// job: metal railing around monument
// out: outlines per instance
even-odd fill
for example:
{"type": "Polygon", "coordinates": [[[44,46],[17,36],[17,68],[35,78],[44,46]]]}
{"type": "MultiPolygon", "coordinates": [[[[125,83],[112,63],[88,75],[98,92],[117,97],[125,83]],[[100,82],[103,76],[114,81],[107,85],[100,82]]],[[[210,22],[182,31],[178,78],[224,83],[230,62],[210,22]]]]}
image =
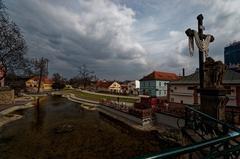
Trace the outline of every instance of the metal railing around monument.
{"type": "Polygon", "coordinates": [[[240,129],[237,128],[231,125],[216,119],[190,106],[185,106],[185,125],[182,129],[183,136],[191,143],[184,146],[180,147],[161,152],[161,153],[152,154],[138,158],[160,159],[165,158],[180,158],[184,156],[184,158],[216,158],[233,159],[240,158],[240,129]]]}

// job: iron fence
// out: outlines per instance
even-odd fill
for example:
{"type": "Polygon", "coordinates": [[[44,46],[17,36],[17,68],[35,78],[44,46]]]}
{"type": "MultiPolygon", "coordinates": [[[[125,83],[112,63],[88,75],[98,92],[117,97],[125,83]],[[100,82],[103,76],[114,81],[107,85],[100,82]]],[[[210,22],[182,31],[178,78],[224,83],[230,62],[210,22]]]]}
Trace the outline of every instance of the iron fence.
{"type": "Polygon", "coordinates": [[[187,144],[184,146],[176,148],[166,151],[160,153],[152,154],[138,158],[156,159],[171,158],[182,158],[182,157],[191,159],[192,158],[214,158],[235,159],[240,158],[240,129],[232,125],[214,118],[190,106],[185,106],[185,125],[182,129],[182,133],[185,140],[187,139],[189,144],[187,144]]]}

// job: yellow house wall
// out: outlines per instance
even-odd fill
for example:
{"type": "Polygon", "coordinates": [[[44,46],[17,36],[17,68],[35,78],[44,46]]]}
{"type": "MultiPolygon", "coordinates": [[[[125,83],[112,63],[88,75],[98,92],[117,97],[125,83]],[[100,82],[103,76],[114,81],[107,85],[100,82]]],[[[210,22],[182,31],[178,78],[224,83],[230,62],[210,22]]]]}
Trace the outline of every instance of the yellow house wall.
{"type": "MultiPolygon", "coordinates": [[[[30,88],[33,87],[37,88],[38,86],[38,82],[31,79],[25,82],[26,86],[26,87],[30,88]]],[[[41,85],[40,89],[41,87],[41,91],[48,90],[52,90],[52,84],[44,84],[42,81],[41,85]]]]}
{"type": "Polygon", "coordinates": [[[46,90],[52,90],[52,84],[43,84],[43,89],[46,90]]]}

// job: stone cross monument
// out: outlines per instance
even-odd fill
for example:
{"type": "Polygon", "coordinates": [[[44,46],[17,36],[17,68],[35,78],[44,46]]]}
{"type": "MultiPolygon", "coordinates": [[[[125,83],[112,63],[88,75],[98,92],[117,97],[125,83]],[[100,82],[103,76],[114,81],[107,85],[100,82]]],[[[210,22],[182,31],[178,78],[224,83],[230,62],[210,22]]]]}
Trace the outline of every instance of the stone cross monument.
{"type": "Polygon", "coordinates": [[[198,89],[198,93],[200,93],[200,101],[201,103],[200,110],[205,113],[217,119],[221,120],[225,120],[225,107],[228,101],[228,97],[226,95],[229,90],[224,89],[223,85],[222,84],[224,74],[226,70],[226,66],[220,61],[214,61],[211,57],[207,57],[209,49],[208,50],[209,43],[214,41],[214,37],[211,35],[207,34],[203,34],[204,27],[203,24],[203,18],[202,14],[201,14],[197,16],[198,24],[198,32],[189,28],[185,32],[186,34],[189,38],[189,49],[190,53],[193,53],[194,47],[194,43],[193,45],[194,39],[199,51],[199,70],[200,88],[198,89]],[[204,53],[206,58],[205,63],[204,60],[204,53]]]}

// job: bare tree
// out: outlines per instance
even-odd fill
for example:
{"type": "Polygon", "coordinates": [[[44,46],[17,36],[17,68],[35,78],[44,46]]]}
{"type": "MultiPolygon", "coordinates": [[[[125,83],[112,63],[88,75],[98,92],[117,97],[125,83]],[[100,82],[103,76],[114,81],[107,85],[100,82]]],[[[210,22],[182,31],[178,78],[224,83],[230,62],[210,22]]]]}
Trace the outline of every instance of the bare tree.
{"type": "Polygon", "coordinates": [[[80,67],[79,68],[79,78],[82,84],[83,84],[83,88],[86,89],[86,86],[90,84],[92,80],[97,76],[94,75],[94,71],[89,70],[85,64],[84,64],[80,67]]]}
{"type": "Polygon", "coordinates": [[[6,75],[8,71],[12,71],[23,66],[24,60],[24,56],[26,52],[26,44],[18,26],[12,21],[6,12],[6,8],[3,3],[2,0],[0,0],[0,64],[1,70],[3,75],[0,78],[0,80],[6,77],[6,75]]]}
{"type": "Polygon", "coordinates": [[[66,83],[66,79],[65,79],[58,73],[54,73],[53,75],[53,79],[52,77],[54,83],[53,83],[52,87],[54,88],[52,89],[63,89],[64,88],[66,83]]]}
{"type": "Polygon", "coordinates": [[[54,77],[52,78],[54,82],[61,82],[62,80],[62,76],[58,73],[54,73],[52,76],[54,77]]]}
{"type": "Polygon", "coordinates": [[[32,61],[35,66],[36,71],[39,71],[38,91],[36,92],[39,93],[40,91],[40,89],[42,81],[42,77],[47,75],[48,73],[48,67],[47,69],[48,65],[48,59],[42,57],[41,59],[33,59],[32,61]]]}

